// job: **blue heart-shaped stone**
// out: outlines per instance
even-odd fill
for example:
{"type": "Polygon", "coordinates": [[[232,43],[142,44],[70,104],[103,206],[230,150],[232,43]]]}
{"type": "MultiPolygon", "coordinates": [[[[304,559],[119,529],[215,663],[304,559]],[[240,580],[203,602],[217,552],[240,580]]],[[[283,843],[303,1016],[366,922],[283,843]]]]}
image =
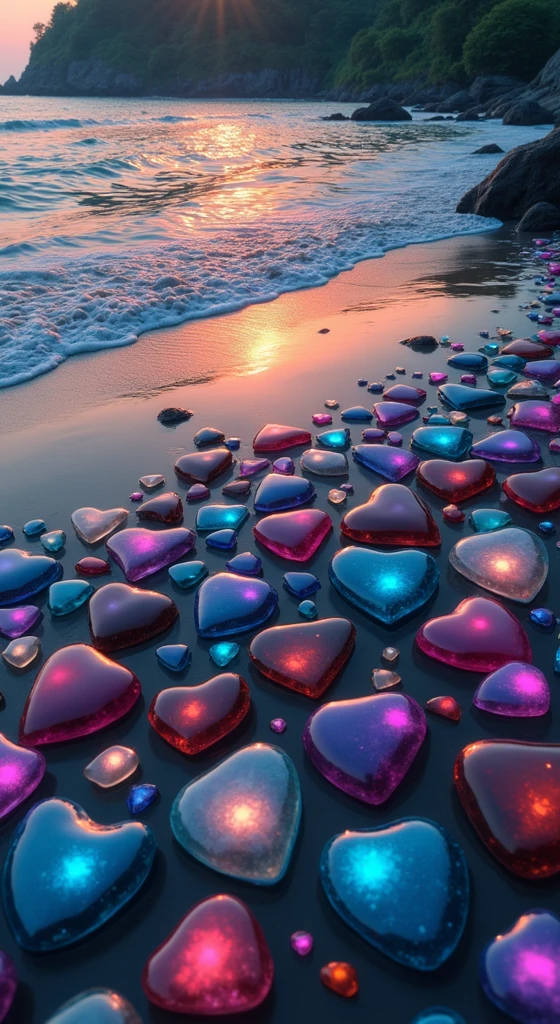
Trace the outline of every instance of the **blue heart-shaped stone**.
{"type": "Polygon", "coordinates": [[[33,596],[48,587],[53,583],[61,579],[63,572],[62,565],[51,557],[44,555],[32,555],[25,551],[15,548],[10,548],[0,552],[0,607],[10,605],[33,596]]]}
{"type": "Polygon", "coordinates": [[[473,442],[473,434],[465,428],[453,426],[432,426],[419,427],[412,433],[412,444],[416,447],[437,457],[453,460],[459,460],[467,453],[473,442]]]}
{"type": "Polygon", "coordinates": [[[340,550],[333,557],[329,566],[329,579],[337,591],[352,604],[373,618],[387,625],[392,625],[421,608],[436,591],[439,581],[439,570],[433,557],[427,553],[414,550],[382,552],[352,546],[340,550]]]}
{"type": "Polygon", "coordinates": [[[253,578],[246,578],[230,573],[218,573],[204,581],[197,592],[195,603],[195,623],[198,634],[203,637],[212,638],[231,635],[256,629],[269,619],[278,606],[278,593],[264,580],[253,578]]]}
{"type": "Polygon", "coordinates": [[[81,807],[70,800],[54,798],[36,804],[16,831],[4,868],[3,879],[4,908],[9,925],[20,946],[34,952],[52,951],[76,942],[102,926],[130,900],[145,882],[155,856],[156,840],[149,828],[138,822],[127,822],[105,827],[93,822],[81,807]]]}
{"type": "Polygon", "coordinates": [[[433,971],[443,964],[454,951],[463,933],[469,906],[469,875],[462,849],[441,825],[424,818],[406,818],[375,828],[344,832],[332,838],[323,849],[320,868],[322,884],[329,901],[344,921],[371,945],[395,961],[420,971],[433,971]]]}

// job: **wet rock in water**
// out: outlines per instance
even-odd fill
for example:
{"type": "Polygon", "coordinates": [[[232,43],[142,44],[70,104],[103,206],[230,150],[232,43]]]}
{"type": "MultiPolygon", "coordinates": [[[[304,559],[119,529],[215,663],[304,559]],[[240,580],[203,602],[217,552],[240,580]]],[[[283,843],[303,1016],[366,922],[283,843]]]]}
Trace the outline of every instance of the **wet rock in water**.
{"type": "Polygon", "coordinates": [[[529,208],[517,226],[517,230],[521,232],[526,231],[530,232],[554,230],[560,228],[560,208],[552,203],[546,202],[538,202],[529,208]]]}
{"type": "Polygon", "coordinates": [[[485,145],[474,151],[472,155],[480,155],[493,154],[504,153],[504,150],[498,145],[494,143],[485,145]]]}
{"type": "Polygon", "coordinates": [[[474,121],[479,121],[479,115],[478,108],[474,108],[465,111],[459,114],[457,118],[456,117],[457,122],[474,121]]]}
{"type": "Polygon", "coordinates": [[[351,120],[358,121],[411,121],[412,117],[410,113],[403,108],[399,104],[388,98],[383,98],[372,103],[368,106],[359,108],[352,113],[351,120]]]}
{"type": "Polygon", "coordinates": [[[345,121],[350,119],[345,115],[340,112],[336,112],[327,116],[323,116],[321,119],[325,121],[345,121]]]}
{"type": "Polygon", "coordinates": [[[420,348],[437,347],[437,341],[435,337],[426,335],[420,335],[404,339],[400,343],[416,348],[420,348]]]}
{"type": "Polygon", "coordinates": [[[525,100],[521,99],[512,106],[506,113],[503,118],[503,125],[530,126],[555,124],[556,120],[555,115],[536,101],[532,100],[525,100]]]}
{"type": "Polygon", "coordinates": [[[455,93],[447,99],[440,103],[437,109],[436,113],[460,113],[465,111],[473,106],[473,98],[468,90],[462,90],[455,93]]]}
{"type": "Polygon", "coordinates": [[[164,425],[175,425],[187,421],[193,415],[192,411],[177,407],[168,407],[162,410],[161,410],[157,417],[158,421],[164,425]]]}
{"type": "Polygon", "coordinates": [[[491,174],[462,197],[457,206],[457,213],[473,213],[506,221],[522,217],[535,203],[546,202],[560,206],[560,128],[556,128],[542,139],[516,148],[508,153],[491,174]]]}

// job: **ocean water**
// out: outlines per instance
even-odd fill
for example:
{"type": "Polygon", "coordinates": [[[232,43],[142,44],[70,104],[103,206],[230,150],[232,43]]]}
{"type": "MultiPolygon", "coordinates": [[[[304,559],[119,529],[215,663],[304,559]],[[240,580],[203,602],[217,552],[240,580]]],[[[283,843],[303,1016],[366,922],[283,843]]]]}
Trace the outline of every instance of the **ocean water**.
{"type": "Polygon", "coordinates": [[[472,151],[487,142],[497,142],[506,150],[542,136],[546,128],[503,127],[499,122],[480,123],[426,122],[426,114],[401,124],[326,123],[320,119],[338,106],[311,102],[209,101],[154,99],[72,99],[0,97],[0,387],[12,386],[55,368],[72,354],[133,343],[142,332],[272,299],[283,292],[319,285],[359,261],[407,244],[491,229],[499,222],[454,213],[457,199],[496,165],[496,156],[473,157],[472,151]]]}

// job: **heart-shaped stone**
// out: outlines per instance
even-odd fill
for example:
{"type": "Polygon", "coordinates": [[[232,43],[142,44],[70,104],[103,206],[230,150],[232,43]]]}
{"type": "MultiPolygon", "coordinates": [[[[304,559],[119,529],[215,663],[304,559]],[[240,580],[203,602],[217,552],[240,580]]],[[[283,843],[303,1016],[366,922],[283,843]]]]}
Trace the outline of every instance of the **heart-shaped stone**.
{"type": "Polygon", "coordinates": [[[0,607],[10,605],[26,599],[42,591],[61,578],[63,574],[62,564],[54,559],[45,555],[32,555],[25,551],[15,548],[11,548],[0,551],[0,607]]]}
{"type": "Polygon", "coordinates": [[[493,939],[483,951],[480,962],[480,981],[485,994],[495,1006],[510,1018],[523,1024],[557,1024],[560,1018],[560,919],[548,910],[538,909],[526,912],[517,920],[511,929],[493,939]]]}
{"type": "Polygon", "coordinates": [[[548,554],[542,540],[532,532],[514,527],[490,533],[483,533],[463,538],[454,546],[449,555],[449,563],[467,579],[490,592],[520,603],[530,603],[545,583],[548,573],[548,554]]]}
{"type": "Polygon", "coordinates": [[[486,677],[478,687],[473,698],[473,706],[490,713],[510,717],[538,717],[547,713],[550,707],[550,689],[545,676],[539,669],[532,665],[519,662],[510,662],[486,677]]]}
{"type": "Polygon", "coordinates": [[[529,400],[517,403],[508,411],[511,427],[540,430],[551,433],[558,433],[560,429],[560,406],[548,401],[529,400]]]}
{"type": "MultiPolygon", "coordinates": [[[[38,786],[42,780],[46,769],[46,763],[42,754],[37,751],[26,749],[13,743],[0,733],[0,820],[2,820],[24,801],[38,786]]],[[[0,1021],[2,1016],[0,1012],[0,1021]]]]}
{"type": "Polygon", "coordinates": [[[532,743],[509,740],[481,740],[467,746],[457,757],[454,773],[455,783],[462,805],[474,828],[495,858],[510,871],[520,877],[534,880],[550,877],[560,871],[560,803],[558,799],[560,788],[560,744],[532,743]]]}
{"type": "Polygon", "coordinates": [[[413,405],[396,401],[382,402],[375,403],[373,408],[379,426],[388,429],[392,429],[398,426],[412,421],[418,418],[419,412],[413,405]]]}
{"type": "Polygon", "coordinates": [[[484,458],[493,461],[508,463],[529,463],[541,460],[541,452],[538,443],[534,441],[523,431],[511,429],[506,429],[492,434],[473,445],[470,452],[471,456],[484,458]]]}
{"type": "Polygon", "coordinates": [[[519,473],[508,477],[502,484],[502,489],[507,496],[518,505],[531,511],[539,514],[553,511],[560,507],[560,467],[550,467],[539,471],[527,473],[519,473]]]}
{"type": "Polygon", "coordinates": [[[182,589],[188,589],[200,583],[208,574],[208,569],[204,562],[198,560],[182,563],[169,567],[168,574],[175,584],[182,589]]]}
{"type": "Polygon", "coordinates": [[[105,826],[93,822],[81,807],[70,800],[52,798],[35,805],[17,829],[5,863],[3,878],[3,896],[6,919],[19,945],[32,952],[48,952],[75,943],[100,928],[131,900],[147,879],[155,855],[156,841],[150,830],[138,821],[105,826]]]}
{"type": "Polygon", "coordinates": [[[314,712],[306,724],[303,736],[304,748],[315,766],[327,780],[344,792],[369,804],[380,805],[389,798],[408,772],[423,742],[426,732],[426,721],[424,712],[412,698],[400,693],[381,693],[370,697],[329,703],[314,712]]]}
{"type": "Polygon", "coordinates": [[[454,464],[441,460],[430,460],[421,463],[417,470],[417,480],[424,486],[439,497],[450,503],[455,503],[466,500],[488,489],[495,481],[495,470],[490,464],[481,459],[473,459],[454,464]]]}
{"type": "Polygon", "coordinates": [[[142,1024],[141,1020],[129,1001],[113,990],[105,988],[96,988],[82,992],[63,1005],[56,1011],[54,1016],[49,1018],[46,1024],[142,1024]]]}
{"type": "Polygon", "coordinates": [[[126,648],[151,639],[167,629],[178,617],[178,610],[174,602],[167,596],[153,591],[145,591],[118,583],[110,583],[98,589],[91,599],[89,606],[89,622],[94,647],[106,653],[126,648]]]}
{"type": "Polygon", "coordinates": [[[178,523],[182,521],[183,517],[183,504],[179,495],[174,492],[167,492],[142,503],[136,510],[136,514],[140,520],[144,520],[153,521],[166,524],[178,523]]]}
{"type": "Polygon", "coordinates": [[[119,719],[131,709],[140,696],[141,689],[139,681],[130,669],[111,660],[87,645],[76,644],[58,649],[42,667],[27,700],[20,723],[19,741],[27,746],[35,746],[68,740],[93,733],[119,719]]]}
{"type": "Polygon", "coordinates": [[[332,522],[328,514],[318,509],[301,510],[268,516],[253,527],[253,534],[258,542],[277,556],[291,561],[304,562],[309,560],[317,551],[332,529],[332,522]]]}
{"type": "Polygon", "coordinates": [[[242,901],[231,895],[216,895],[208,898],[195,905],[150,957],[144,969],[142,980],[143,989],[150,1002],[165,1010],[182,1014],[206,1016],[227,1015],[249,1011],[260,1005],[271,990],[274,972],[273,962],[261,928],[249,909],[242,901]]]}
{"type": "Polygon", "coordinates": [[[514,399],[533,399],[542,398],[547,400],[549,396],[544,386],[539,382],[535,380],[525,380],[516,382],[508,391],[506,397],[514,399]]]}
{"type": "Polygon", "coordinates": [[[411,440],[414,447],[437,457],[454,460],[459,460],[467,453],[473,442],[472,432],[462,427],[442,425],[444,426],[431,426],[419,427],[413,432],[411,440]]]}
{"type": "Polygon", "coordinates": [[[429,509],[417,494],[404,485],[396,483],[389,483],[380,486],[372,494],[366,504],[355,507],[346,513],[341,523],[341,533],[355,541],[376,545],[409,546],[433,547],[441,544],[440,533],[429,509]]]}
{"type": "Polygon", "coordinates": [[[307,445],[311,443],[311,434],[302,428],[275,424],[267,424],[258,432],[253,441],[253,450],[257,453],[263,453],[273,451],[278,451],[301,445],[307,445]]]}
{"type": "Polygon", "coordinates": [[[456,410],[463,411],[488,407],[502,407],[505,403],[505,397],[498,392],[454,383],[443,383],[438,390],[438,396],[445,404],[456,410]]]}
{"type": "Polygon", "coordinates": [[[518,356],[526,360],[547,359],[553,356],[553,349],[547,345],[540,342],[536,342],[529,339],[517,339],[508,343],[505,347],[501,349],[501,356],[513,355],[518,356]]]}
{"type": "Polygon", "coordinates": [[[82,607],[91,597],[94,592],[93,586],[85,580],[74,579],[56,582],[49,587],[48,608],[52,615],[62,617],[68,615],[82,607]]]}
{"type": "Polygon", "coordinates": [[[15,639],[28,634],[31,628],[42,618],[42,614],[39,608],[34,605],[25,605],[17,608],[0,608],[0,636],[10,639],[15,639]]]}
{"type": "Polygon", "coordinates": [[[383,397],[384,401],[391,401],[416,405],[421,404],[426,397],[426,391],[406,384],[395,384],[383,393],[383,397]]]}
{"type": "Polygon", "coordinates": [[[259,633],[252,641],[249,652],[252,661],[266,677],[297,692],[313,698],[320,698],[350,657],[354,647],[356,632],[352,623],[346,618],[330,618],[311,623],[301,623],[273,627],[259,633]]]}
{"type": "Polygon", "coordinates": [[[243,748],[185,786],[174,801],[171,813],[171,826],[176,839],[188,853],[207,866],[223,874],[259,885],[272,885],[280,881],[287,869],[298,832],[301,813],[301,798],[298,776],[288,755],[278,748],[264,743],[257,743],[243,748]]]}
{"type": "Polygon", "coordinates": [[[208,451],[199,451],[181,456],[175,463],[174,468],[176,473],[179,477],[192,483],[208,484],[232,466],[233,458],[231,451],[225,446],[208,451]]]}
{"type": "Polygon", "coordinates": [[[300,458],[300,466],[303,472],[309,472],[322,477],[338,477],[348,475],[348,462],[346,456],[343,452],[332,451],[320,449],[307,449],[300,458]]]}
{"type": "Polygon", "coordinates": [[[469,516],[469,521],[475,532],[480,533],[487,533],[502,529],[512,523],[511,516],[504,511],[496,509],[483,509],[473,510],[469,516]]]}
{"type": "Polygon", "coordinates": [[[522,371],[525,376],[549,383],[556,381],[560,375],[560,361],[553,359],[531,361],[522,371]]]}
{"type": "Polygon", "coordinates": [[[217,428],[213,427],[204,427],[199,429],[193,438],[194,444],[198,447],[203,447],[207,445],[222,444],[225,440],[225,436],[224,432],[217,428]]]}
{"type": "Polygon", "coordinates": [[[14,1000],[18,984],[16,969],[11,957],[2,951],[0,951],[0,1021],[4,1020],[8,1013],[14,1000]]]}
{"type": "Polygon", "coordinates": [[[153,728],[169,743],[186,754],[197,754],[211,746],[234,730],[245,717],[250,709],[251,700],[248,686],[242,677],[233,673],[222,673],[199,685],[190,687],[175,687],[160,691],[152,702],[148,714],[148,719],[153,728]]]}
{"type": "Polygon", "coordinates": [[[416,642],[421,650],[433,658],[457,668],[481,672],[490,672],[513,660],[532,662],[532,654],[529,639],[518,619],[496,600],[480,597],[471,597],[461,601],[451,614],[430,620],[423,625],[416,635],[416,642]]]}
{"type": "Polygon", "coordinates": [[[102,510],[92,507],[84,507],[74,511],[71,516],[72,524],[79,538],[85,543],[93,545],[104,539],[121,525],[128,518],[128,511],[123,508],[117,508],[102,510]]]}
{"type": "Polygon", "coordinates": [[[432,971],[441,966],[453,953],[463,933],[469,908],[469,875],[462,849],[442,826],[423,818],[406,818],[376,828],[350,831],[337,835],[326,844],[321,857],[321,881],[330,903],[344,921],[372,946],[396,962],[420,971],[432,971]]]}
{"type": "Polygon", "coordinates": [[[217,574],[204,580],[196,594],[194,615],[197,632],[201,637],[212,638],[231,635],[254,630],[263,625],[276,610],[278,603],[278,594],[265,580],[244,578],[227,572],[217,574]]]}
{"type": "Polygon", "coordinates": [[[85,556],[76,563],[75,568],[77,573],[87,576],[99,576],[107,574],[111,572],[111,567],[108,561],[94,556],[85,556]]]}
{"type": "Polygon", "coordinates": [[[316,494],[313,484],[305,478],[272,473],[265,476],[260,483],[254,498],[254,505],[255,511],[263,513],[277,512],[292,509],[307,503],[315,498],[316,494]]]}
{"type": "Polygon", "coordinates": [[[106,547],[109,554],[122,570],[129,582],[135,582],[171,565],[191,550],[195,543],[195,534],[190,530],[182,527],[163,531],[136,528],[126,529],[107,541],[106,547]]]}
{"type": "Polygon", "coordinates": [[[416,469],[420,461],[414,453],[378,444],[364,444],[355,446],[352,450],[352,455],[355,462],[392,482],[397,482],[416,469]]]}
{"type": "Polygon", "coordinates": [[[196,518],[196,530],[201,531],[219,531],[225,529],[239,530],[250,514],[246,505],[238,504],[212,504],[203,506],[198,510],[196,518]]]}
{"type": "Polygon", "coordinates": [[[262,575],[262,563],[261,559],[248,550],[235,556],[226,563],[226,570],[238,575],[252,577],[262,575]]]}
{"type": "Polygon", "coordinates": [[[392,625],[418,610],[430,599],[437,589],[439,581],[439,570],[432,556],[424,552],[413,550],[390,552],[379,552],[352,546],[342,549],[334,555],[329,566],[329,578],[333,586],[344,598],[374,619],[386,625],[392,625]]]}

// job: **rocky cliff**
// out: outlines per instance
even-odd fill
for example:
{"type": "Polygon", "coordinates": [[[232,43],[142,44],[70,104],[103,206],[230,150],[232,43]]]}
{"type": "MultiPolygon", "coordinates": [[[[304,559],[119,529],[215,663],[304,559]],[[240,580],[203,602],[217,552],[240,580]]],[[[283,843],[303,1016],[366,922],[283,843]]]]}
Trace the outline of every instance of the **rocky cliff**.
{"type": "Polygon", "coordinates": [[[553,112],[560,121],[560,50],[558,50],[548,62],[543,69],[530,85],[522,97],[525,99],[534,100],[553,112]]]}

